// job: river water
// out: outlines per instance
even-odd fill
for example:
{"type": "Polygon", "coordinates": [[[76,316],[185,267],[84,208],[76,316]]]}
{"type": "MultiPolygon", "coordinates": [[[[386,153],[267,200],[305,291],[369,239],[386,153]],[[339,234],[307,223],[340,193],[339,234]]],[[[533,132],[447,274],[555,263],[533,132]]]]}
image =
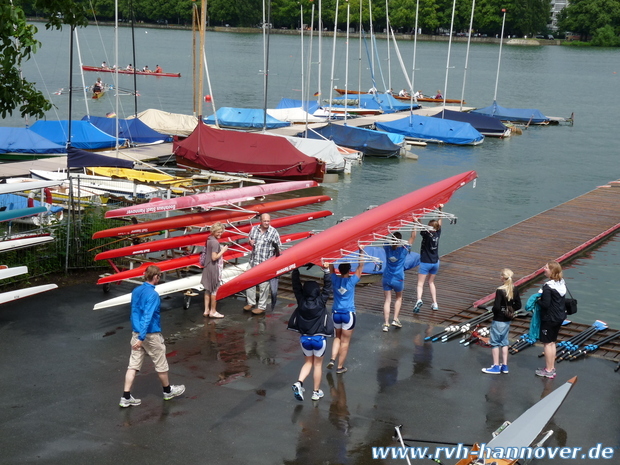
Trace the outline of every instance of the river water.
{"type": "MultiPolygon", "coordinates": [[[[394,160],[368,159],[349,175],[319,189],[335,198],[328,206],[336,216],[312,227],[327,228],[339,217],[360,214],[367,206],[380,204],[435,181],[473,168],[479,175],[475,189],[470,185],[458,191],[446,210],[459,216],[458,224],[447,227],[442,238],[441,253],[447,253],[585,193],[619,177],[617,114],[620,107],[620,50],[547,46],[503,46],[497,99],[500,106],[539,109],[546,115],[568,117],[574,111],[575,126],[533,127],[506,140],[488,139],[479,147],[434,146],[414,149],[419,160],[394,160]]],[[[192,114],[192,36],[188,30],[136,29],[137,66],[160,64],[166,72],[181,72],[181,79],[137,76],[138,112],[151,107],[184,114],[192,114]]],[[[263,107],[263,43],[261,34],[207,33],[207,53],[212,89],[203,92],[212,95],[216,106],[263,107]]],[[[587,324],[600,317],[615,329],[620,327],[613,282],[620,282],[620,241],[615,236],[601,246],[573,262],[565,272],[570,289],[581,305],[573,320],[587,324]]],[[[50,32],[41,27],[39,34],[43,47],[24,67],[24,75],[49,94],[56,107],[46,115],[50,119],[67,118],[67,96],[52,95],[58,88],[68,88],[69,32],[50,32]]],[[[441,88],[449,98],[460,98],[467,44],[453,43],[449,69],[447,65],[448,43],[417,42],[415,88],[430,94],[441,88]],[[449,72],[448,89],[444,89],[446,68],[449,72]]],[[[268,105],[273,108],[282,97],[301,99],[301,42],[298,36],[274,35],[270,36],[268,105]]],[[[468,105],[480,107],[492,104],[498,65],[499,45],[471,44],[465,96],[468,105]]],[[[114,29],[90,27],[79,31],[79,42],[83,65],[114,63],[114,29]]],[[[388,62],[385,41],[378,41],[379,58],[375,64],[396,91],[407,86],[393,49],[388,62]]],[[[344,88],[346,39],[337,39],[333,85],[344,88]]],[[[322,94],[328,96],[330,86],[332,38],[323,39],[322,94]]],[[[359,40],[350,39],[348,88],[358,88],[359,40]]],[[[119,29],[119,62],[123,67],[132,62],[130,29],[119,29]]],[[[96,101],[88,101],[90,113],[99,117],[117,109],[111,93],[96,101]]],[[[315,37],[310,77],[312,94],[317,88],[318,45],[315,37]]],[[[399,41],[399,48],[407,69],[412,68],[413,42],[399,41]]],[[[120,97],[119,117],[134,114],[133,97],[120,97]]],[[[76,96],[73,103],[74,119],[87,114],[83,96],[76,96]]],[[[362,89],[372,87],[364,48],[362,63],[362,89]]],[[[118,87],[133,88],[133,77],[121,75],[118,87]]],[[[15,117],[3,121],[3,125],[21,125],[25,122],[15,117]]],[[[99,74],[85,73],[86,85],[92,84],[99,74]]],[[[77,54],[74,85],[81,85],[77,54]]],[[[377,88],[385,88],[377,71],[377,88]]],[[[101,76],[105,82],[112,83],[112,75],[101,76]]],[[[307,62],[309,40],[306,36],[305,43],[307,62]]],[[[552,257],[540,257],[540,265],[552,257]]],[[[523,237],[523,247],[527,247],[528,237],[523,237]]],[[[213,113],[205,106],[203,115],[213,113]]]]}

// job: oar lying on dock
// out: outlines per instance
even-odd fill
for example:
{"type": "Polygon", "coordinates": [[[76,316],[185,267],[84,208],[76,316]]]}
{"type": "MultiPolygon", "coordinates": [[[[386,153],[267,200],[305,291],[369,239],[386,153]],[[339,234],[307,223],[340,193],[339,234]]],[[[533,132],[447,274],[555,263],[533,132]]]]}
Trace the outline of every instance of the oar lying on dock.
{"type": "Polygon", "coordinates": [[[586,355],[587,353],[591,353],[599,349],[602,345],[606,344],[619,337],[620,337],[620,331],[606,337],[595,344],[590,344],[582,348],[572,352],[572,353],[566,358],[571,361],[575,360],[580,357],[586,355]]]}
{"type": "MultiPolygon", "coordinates": [[[[556,350],[558,351],[556,354],[556,360],[560,360],[563,354],[568,350],[574,350],[578,348],[584,341],[588,339],[597,332],[608,328],[606,323],[599,320],[596,320],[591,327],[574,336],[568,340],[560,342],[556,344],[556,350]]],[[[545,353],[541,353],[538,357],[543,357],[545,353]]]]}

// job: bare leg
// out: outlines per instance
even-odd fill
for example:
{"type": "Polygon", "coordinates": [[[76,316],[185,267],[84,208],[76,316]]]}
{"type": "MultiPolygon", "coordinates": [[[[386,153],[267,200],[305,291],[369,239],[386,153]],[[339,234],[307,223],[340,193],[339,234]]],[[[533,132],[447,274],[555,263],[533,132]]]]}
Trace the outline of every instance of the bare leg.
{"type": "Polygon", "coordinates": [[[310,373],[311,369],[312,369],[314,356],[305,356],[305,360],[304,364],[301,369],[299,377],[299,381],[303,382],[310,373]]]}
{"type": "Polygon", "coordinates": [[[388,325],[389,323],[390,310],[391,302],[391,291],[384,291],[384,310],[383,308],[385,324],[388,325]]]}
{"type": "Polygon", "coordinates": [[[351,338],[354,330],[341,330],[342,332],[339,352],[338,357],[338,368],[342,368],[347,357],[351,338]]]}
{"type": "Polygon", "coordinates": [[[168,371],[164,372],[158,372],[158,376],[161,382],[163,388],[170,385],[169,380],[168,371]]]}
{"type": "Polygon", "coordinates": [[[396,292],[396,297],[394,305],[394,320],[398,320],[402,302],[402,291],[400,292],[396,292]]]}
{"type": "Polygon", "coordinates": [[[417,300],[422,300],[423,290],[423,286],[426,280],[427,275],[421,274],[418,273],[417,293],[417,300]]]}
{"type": "Polygon", "coordinates": [[[505,365],[507,365],[508,353],[508,346],[503,346],[502,349],[502,363],[505,365]]]}
{"type": "Polygon", "coordinates": [[[434,283],[436,275],[431,274],[428,278],[428,284],[432,299],[432,303],[437,303],[436,288],[434,283]]]}
{"type": "Polygon", "coordinates": [[[314,356],[313,359],[314,370],[313,374],[314,390],[319,390],[322,376],[322,367],[323,357],[314,356]]]}
{"type": "Polygon", "coordinates": [[[500,351],[499,347],[493,347],[492,349],[492,353],[493,365],[499,365],[499,353],[500,351]]]}
{"type": "Polygon", "coordinates": [[[554,369],[556,354],[556,342],[550,343],[544,343],[544,354],[546,365],[547,371],[551,371],[554,369]]]}
{"type": "Polygon", "coordinates": [[[333,341],[331,355],[331,359],[335,360],[338,356],[341,349],[341,339],[343,331],[344,330],[336,328],[335,332],[335,336],[333,341]]]}
{"type": "Polygon", "coordinates": [[[137,372],[137,370],[132,369],[128,369],[126,373],[124,387],[124,391],[126,392],[130,392],[137,372]]]}
{"type": "Polygon", "coordinates": [[[209,293],[205,291],[204,296],[204,306],[205,310],[204,311],[203,316],[208,316],[210,312],[210,297],[211,297],[209,293]]]}

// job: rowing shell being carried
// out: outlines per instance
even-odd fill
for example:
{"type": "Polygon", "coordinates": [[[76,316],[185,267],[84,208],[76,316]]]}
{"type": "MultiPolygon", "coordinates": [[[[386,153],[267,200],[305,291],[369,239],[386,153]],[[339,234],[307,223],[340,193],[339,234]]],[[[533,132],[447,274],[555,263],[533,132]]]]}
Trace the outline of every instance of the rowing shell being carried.
{"type": "MultiPolygon", "coordinates": [[[[164,73],[148,72],[122,69],[118,69],[118,74],[127,74],[146,75],[162,77],[181,77],[181,73],[164,73]]],[[[113,73],[117,71],[116,69],[106,68],[91,66],[83,65],[82,68],[85,71],[113,73]]]]}
{"type": "Polygon", "coordinates": [[[412,214],[421,216],[424,209],[435,209],[437,205],[447,203],[457,189],[474,180],[477,176],[476,171],[469,171],[422,188],[367,211],[340,223],[290,248],[277,257],[273,257],[246,272],[222,286],[218,291],[218,298],[229,296],[286,273],[307,263],[319,263],[325,260],[333,262],[344,254],[358,250],[360,241],[372,241],[377,234],[383,236],[387,235],[391,229],[397,229],[401,221],[412,222],[412,214]]]}

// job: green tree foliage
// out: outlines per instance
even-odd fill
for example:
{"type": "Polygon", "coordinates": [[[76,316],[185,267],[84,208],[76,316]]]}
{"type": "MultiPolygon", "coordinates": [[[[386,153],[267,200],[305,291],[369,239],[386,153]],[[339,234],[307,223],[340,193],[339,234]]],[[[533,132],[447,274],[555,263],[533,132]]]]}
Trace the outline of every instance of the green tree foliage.
{"type": "MultiPolygon", "coordinates": [[[[42,93],[35,88],[35,84],[22,78],[20,70],[23,61],[28,60],[41,44],[34,38],[38,28],[26,22],[26,16],[20,2],[5,1],[0,4],[0,115],[4,118],[18,108],[22,117],[31,116],[42,118],[45,112],[51,109],[51,105],[44,97],[42,93]]],[[[46,28],[60,29],[64,23],[73,26],[85,25],[86,21],[81,4],[70,0],[36,0],[28,6],[33,11],[39,11],[47,16],[46,28]]]]}
{"type": "MultiPolygon", "coordinates": [[[[580,34],[583,39],[594,34],[609,25],[614,36],[617,38],[620,31],[620,0],[572,0],[563,12],[558,23],[558,27],[562,30],[569,31],[580,34]]],[[[599,32],[599,35],[607,36],[609,29],[599,32]]]]}
{"type": "Polygon", "coordinates": [[[620,39],[616,33],[611,25],[607,25],[596,30],[593,36],[592,45],[596,46],[609,47],[616,47],[620,46],[620,39]]]}

